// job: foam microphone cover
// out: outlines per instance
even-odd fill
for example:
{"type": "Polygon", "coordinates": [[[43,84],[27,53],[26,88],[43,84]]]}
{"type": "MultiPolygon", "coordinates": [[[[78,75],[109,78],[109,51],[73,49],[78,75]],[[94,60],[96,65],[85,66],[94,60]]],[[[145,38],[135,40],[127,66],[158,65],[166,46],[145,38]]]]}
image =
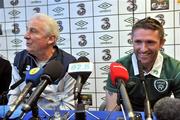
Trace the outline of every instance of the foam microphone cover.
{"type": "Polygon", "coordinates": [[[111,62],[110,69],[110,74],[111,80],[113,85],[115,86],[116,80],[119,79],[124,80],[122,81],[127,82],[129,78],[129,75],[127,70],[123,65],[119,63],[113,62],[112,64],[111,62]]]}
{"type": "Polygon", "coordinates": [[[50,78],[51,82],[57,81],[55,80],[59,79],[62,79],[63,78],[63,74],[64,68],[60,61],[52,60],[45,66],[43,75],[41,76],[42,80],[45,76],[49,76],[51,79],[50,78]]]}
{"type": "Polygon", "coordinates": [[[37,86],[40,82],[40,77],[44,71],[44,69],[43,68],[35,67],[37,68],[33,68],[26,72],[26,74],[25,79],[26,83],[31,82],[33,83],[32,87],[33,87],[37,86]]]}

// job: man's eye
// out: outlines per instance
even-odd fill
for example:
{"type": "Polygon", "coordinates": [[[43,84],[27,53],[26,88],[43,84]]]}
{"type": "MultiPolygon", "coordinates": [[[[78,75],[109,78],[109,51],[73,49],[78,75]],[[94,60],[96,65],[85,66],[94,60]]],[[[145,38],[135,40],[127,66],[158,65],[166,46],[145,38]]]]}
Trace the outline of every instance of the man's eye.
{"type": "Polygon", "coordinates": [[[37,31],[38,30],[32,29],[30,29],[30,32],[36,33],[37,31]]]}
{"type": "Polygon", "coordinates": [[[134,43],[139,44],[143,42],[139,40],[135,40],[134,43]]]}
{"type": "Polygon", "coordinates": [[[147,41],[148,44],[154,44],[156,42],[152,41],[147,41]]]}

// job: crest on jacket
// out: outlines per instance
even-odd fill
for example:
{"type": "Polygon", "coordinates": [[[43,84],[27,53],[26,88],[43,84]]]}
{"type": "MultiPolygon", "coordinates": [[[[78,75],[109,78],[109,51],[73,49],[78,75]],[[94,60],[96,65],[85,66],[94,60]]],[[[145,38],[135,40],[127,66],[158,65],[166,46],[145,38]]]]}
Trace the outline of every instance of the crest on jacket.
{"type": "Polygon", "coordinates": [[[154,81],[154,85],[155,89],[159,92],[163,92],[167,90],[168,86],[168,82],[166,80],[160,79],[158,79],[154,81]]]}

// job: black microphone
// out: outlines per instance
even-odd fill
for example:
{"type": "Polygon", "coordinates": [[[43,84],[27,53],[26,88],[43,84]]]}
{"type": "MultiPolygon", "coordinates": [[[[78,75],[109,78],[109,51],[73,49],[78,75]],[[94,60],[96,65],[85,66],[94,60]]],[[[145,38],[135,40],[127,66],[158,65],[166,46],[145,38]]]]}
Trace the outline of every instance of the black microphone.
{"type": "Polygon", "coordinates": [[[46,87],[47,85],[52,83],[56,80],[58,79],[62,79],[63,76],[62,76],[64,69],[63,65],[58,61],[52,60],[45,66],[44,71],[44,73],[42,74],[40,78],[41,82],[40,83],[32,93],[27,102],[22,108],[23,113],[24,112],[28,112],[31,108],[33,103],[37,102],[37,101],[39,97],[46,87]]]}
{"type": "Polygon", "coordinates": [[[140,60],[137,59],[138,66],[139,70],[140,79],[143,85],[144,90],[145,94],[144,109],[144,113],[146,120],[152,120],[152,112],[150,103],[149,98],[149,97],[146,86],[145,82],[145,78],[143,70],[143,66],[140,60]]]}
{"type": "Polygon", "coordinates": [[[11,88],[7,91],[13,90],[14,89],[22,83],[24,82],[24,79],[20,79],[22,80],[18,80],[18,81],[9,87],[11,88]]]}
{"type": "MultiPolygon", "coordinates": [[[[13,90],[18,86],[25,81],[24,77],[23,79],[21,79],[16,82],[12,85],[10,87],[8,91],[13,90]]],[[[17,70],[16,66],[13,66],[12,69],[12,74],[18,74],[19,76],[18,68],[17,70]]]]}
{"type": "Polygon", "coordinates": [[[83,56],[83,57],[78,58],[78,60],[76,62],[72,63],[69,64],[68,73],[69,75],[75,79],[76,79],[76,82],[74,92],[74,100],[76,100],[79,96],[80,98],[79,94],[80,95],[82,88],[82,87],[85,83],[92,72],[93,66],[93,65],[91,62],[90,63],[88,58],[83,56]]]}
{"type": "Polygon", "coordinates": [[[78,100],[76,105],[75,120],[80,120],[78,119],[85,120],[86,120],[86,116],[85,109],[84,105],[81,99],[81,91],[83,86],[87,80],[91,73],[93,68],[93,64],[89,62],[89,59],[83,56],[84,57],[80,57],[76,62],[69,64],[68,73],[69,75],[75,79],[76,79],[76,83],[74,89],[74,100],[78,100]]]}
{"type": "Polygon", "coordinates": [[[32,88],[33,87],[37,86],[39,84],[40,80],[40,76],[42,75],[43,71],[43,70],[44,69],[40,68],[36,67],[38,68],[34,68],[26,72],[26,75],[25,79],[27,84],[26,85],[23,89],[19,96],[18,97],[10,107],[9,111],[6,113],[5,117],[6,119],[10,117],[13,113],[15,110],[20,104],[24,99],[29,92],[32,88]]]}

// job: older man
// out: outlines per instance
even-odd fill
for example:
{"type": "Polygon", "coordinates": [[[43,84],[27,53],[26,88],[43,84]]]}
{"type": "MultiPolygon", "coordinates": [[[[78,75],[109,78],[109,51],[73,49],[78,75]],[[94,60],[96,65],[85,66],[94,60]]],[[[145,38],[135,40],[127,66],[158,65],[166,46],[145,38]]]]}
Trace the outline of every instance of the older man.
{"type": "MultiPolygon", "coordinates": [[[[68,64],[76,60],[75,57],[60,49],[56,46],[56,42],[59,36],[59,27],[56,21],[52,18],[46,15],[41,13],[38,13],[33,16],[32,16],[28,22],[27,27],[27,31],[24,37],[26,40],[26,49],[16,54],[13,65],[15,66],[13,78],[14,78],[12,84],[16,82],[19,79],[24,79],[26,71],[32,69],[30,68],[39,67],[44,67],[49,61],[54,60],[60,61],[61,63],[64,67],[64,71],[62,71],[64,77],[61,81],[60,79],[57,84],[50,85],[46,87],[46,88],[42,94],[38,102],[41,105],[45,108],[48,108],[50,104],[46,104],[57,101],[56,95],[55,94],[52,98],[51,94],[60,93],[71,96],[73,95],[74,79],[67,75],[68,64]]],[[[14,90],[10,91],[9,96],[10,94],[9,103],[10,104],[12,104],[16,99],[21,91],[25,84],[25,82],[22,84],[14,90]]]]}

